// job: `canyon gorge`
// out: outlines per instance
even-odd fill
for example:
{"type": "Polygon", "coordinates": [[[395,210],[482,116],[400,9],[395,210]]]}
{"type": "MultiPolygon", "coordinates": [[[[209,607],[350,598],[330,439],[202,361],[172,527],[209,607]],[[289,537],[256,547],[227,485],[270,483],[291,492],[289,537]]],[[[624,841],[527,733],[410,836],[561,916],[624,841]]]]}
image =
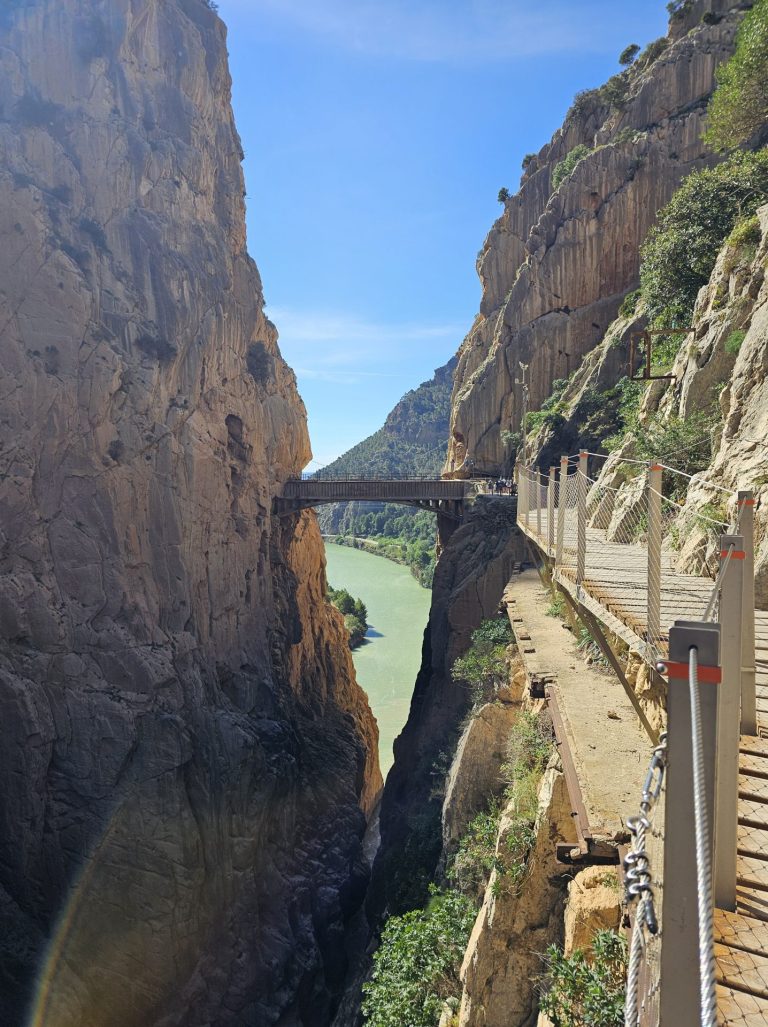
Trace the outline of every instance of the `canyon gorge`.
{"type": "MultiPolygon", "coordinates": [[[[519,610],[558,599],[534,590],[531,548],[519,529],[515,496],[476,494],[456,528],[437,539],[402,522],[399,558],[431,587],[431,607],[407,722],[395,742],[393,767],[382,781],[377,723],[355,674],[342,617],[329,601],[322,531],[376,536],[360,503],[292,514],[275,505],[286,480],[300,476],[312,457],[305,407],[265,309],[260,275],[246,245],[243,152],[233,117],[225,26],[208,0],[11,0],[0,13],[0,928],[0,1021],[10,1027],[378,1027],[370,984],[377,946],[396,918],[454,901],[471,927],[429,1014],[432,1027],[551,1027],[540,1006],[542,953],[553,943],[568,953],[619,927],[622,915],[616,866],[563,867],[555,845],[574,842],[572,806],[542,698],[532,699],[519,610]],[[489,808],[493,813],[490,861],[469,886],[457,870],[469,832],[489,808]],[[455,665],[491,645],[497,657],[495,688],[473,695],[455,665]],[[510,737],[525,749],[536,735],[521,791],[510,769],[510,737]],[[522,829],[522,888],[501,857],[522,829]]],[[[690,311],[692,329],[668,355],[667,379],[638,387],[628,414],[629,338],[654,322],[641,279],[645,241],[687,177],[733,160],[703,139],[719,67],[734,54],[747,0],[687,0],[671,4],[669,29],[604,86],[579,94],[552,140],[526,159],[518,193],[499,195],[504,207],[478,255],[481,307],[456,356],[398,404],[382,429],[336,461],[341,474],[358,474],[372,461],[389,475],[426,473],[453,478],[511,478],[522,460],[543,470],[582,446],[599,452],[599,481],[619,491],[624,510],[637,501],[625,462],[645,457],[641,439],[707,410],[706,451],[679,508],[723,507],[722,489],[755,489],[757,603],[768,603],[768,451],[766,444],[768,173],[763,183],[764,131],[749,140],[750,208],[721,233],[690,311]]],[[[664,697],[626,652],[623,667],[654,727],[664,726],[664,697]]],[[[560,607],[546,611],[578,678],[595,672],[560,607]]],[[[692,570],[713,563],[714,541],[700,522],[680,541],[680,565],[692,570]]],[[[638,733],[636,763],[647,760],[650,739],[638,733]]]]}

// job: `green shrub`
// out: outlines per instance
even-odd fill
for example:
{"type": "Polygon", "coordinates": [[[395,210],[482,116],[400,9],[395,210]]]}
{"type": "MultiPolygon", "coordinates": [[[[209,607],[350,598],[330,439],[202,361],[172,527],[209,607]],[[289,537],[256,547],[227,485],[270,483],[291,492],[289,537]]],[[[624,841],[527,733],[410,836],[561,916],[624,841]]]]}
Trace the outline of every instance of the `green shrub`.
{"type": "Polygon", "coordinates": [[[346,589],[335,589],[328,584],[327,589],[327,598],[337,610],[343,615],[345,627],[348,635],[350,648],[355,648],[362,642],[368,629],[368,624],[367,620],[368,612],[364,602],[360,599],[353,598],[346,589]]]}
{"type": "Polygon", "coordinates": [[[669,45],[669,38],[665,36],[657,39],[648,44],[641,53],[636,62],[636,67],[640,67],[644,70],[654,63],[662,53],[666,50],[669,45]]]}
{"type": "Polygon", "coordinates": [[[627,46],[620,54],[618,60],[621,65],[627,66],[632,64],[639,53],[641,49],[639,45],[633,43],[627,46]]]}
{"type": "Polygon", "coordinates": [[[531,710],[521,710],[508,738],[506,758],[501,771],[506,784],[503,802],[495,798],[470,823],[448,867],[448,878],[463,892],[474,896],[485,887],[493,870],[508,887],[518,888],[525,877],[529,852],[535,841],[534,827],[538,804],[538,785],[552,752],[552,726],[548,715],[535,713],[531,710]],[[503,838],[499,840],[499,828],[504,805],[508,806],[503,838]]]}
{"type": "Polygon", "coordinates": [[[553,171],[552,180],[553,189],[557,189],[564,179],[568,177],[573,171],[578,163],[592,152],[585,144],[579,144],[570,151],[563,160],[557,163],[553,171]]]}
{"type": "Polygon", "coordinates": [[[759,219],[756,215],[739,220],[728,238],[728,243],[734,247],[755,247],[761,242],[762,234],[759,219]]]}
{"type": "Polygon", "coordinates": [[[685,326],[690,322],[697,292],[708,281],[720,248],[737,223],[754,215],[758,207],[768,199],[768,149],[755,153],[737,153],[716,167],[695,172],[688,176],[667,206],[662,209],[641,250],[641,276],[642,293],[655,327],[685,326]]]}
{"type": "Polygon", "coordinates": [[[627,947],[623,937],[612,931],[598,931],[595,936],[591,956],[577,949],[567,958],[557,946],[548,947],[545,958],[547,969],[544,988],[540,1002],[540,1010],[547,1015],[555,1027],[621,1027],[624,1022],[625,987],[627,964],[627,947]]]}
{"type": "Polygon", "coordinates": [[[497,198],[499,203],[505,203],[510,199],[511,195],[509,191],[506,187],[502,187],[499,191],[497,198]]]}
{"type": "Polygon", "coordinates": [[[731,355],[737,355],[747,334],[745,330],[737,330],[730,333],[725,344],[725,351],[731,355]]]}
{"type": "Polygon", "coordinates": [[[590,114],[600,106],[600,95],[598,89],[580,90],[575,94],[573,102],[566,116],[566,121],[572,118],[585,116],[590,114]]]}
{"type": "MultiPolygon", "coordinates": [[[[714,407],[711,411],[695,410],[685,419],[674,416],[665,419],[659,415],[654,415],[646,425],[635,424],[632,429],[636,456],[642,460],[657,460],[673,466],[691,476],[703,470],[711,463],[712,454],[713,432],[720,415],[714,407]]],[[[668,474],[665,478],[665,495],[676,500],[684,497],[687,487],[686,479],[668,474]]]]}
{"type": "Polygon", "coordinates": [[[562,595],[557,592],[545,612],[547,616],[559,618],[564,618],[566,607],[566,602],[562,595]]]}
{"type": "Polygon", "coordinates": [[[523,157],[522,162],[522,167],[524,171],[536,160],[537,156],[535,153],[528,153],[523,157]]]}
{"type": "Polygon", "coordinates": [[[473,707],[477,707],[494,696],[496,689],[506,682],[509,670],[507,655],[507,646],[511,641],[511,632],[507,618],[500,618],[495,620],[486,620],[471,634],[471,645],[465,653],[454,661],[451,672],[453,680],[465,683],[471,690],[473,707]]]}
{"type": "Polygon", "coordinates": [[[631,318],[634,314],[642,295],[641,290],[637,289],[627,294],[621,304],[619,311],[619,315],[623,318],[631,318]]]}
{"type": "Polygon", "coordinates": [[[604,85],[599,88],[599,93],[601,100],[613,107],[621,109],[625,104],[629,88],[629,80],[626,73],[623,72],[611,77],[604,85]]]}
{"type": "Polygon", "coordinates": [[[475,916],[473,902],[456,892],[440,892],[432,887],[430,900],[426,908],[391,917],[384,927],[379,947],[373,958],[373,970],[370,980],[363,985],[362,1012],[369,1027],[436,1027],[445,1000],[461,994],[459,971],[475,916]]]}
{"type": "Polygon", "coordinates": [[[718,85],[709,105],[709,125],[705,135],[705,141],[718,150],[727,150],[749,140],[768,120],[768,0],[756,0],[754,6],[745,16],[738,30],[736,48],[732,57],[718,68],[716,75],[718,85]]]}

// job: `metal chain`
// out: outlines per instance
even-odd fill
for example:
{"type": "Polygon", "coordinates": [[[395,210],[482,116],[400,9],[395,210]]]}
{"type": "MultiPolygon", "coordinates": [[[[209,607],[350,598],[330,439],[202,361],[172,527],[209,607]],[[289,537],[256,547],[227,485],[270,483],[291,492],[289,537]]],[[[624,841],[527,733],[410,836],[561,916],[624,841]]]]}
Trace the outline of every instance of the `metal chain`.
{"type": "Polygon", "coordinates": [[[627,826],[633,837],[632,845],[624,860],[625,880],[625,901],[628,906],[637,900],[635,915],[630,944],[625,1010],[625,1027],[637,1027],[639,1014],[638,1003],[638,985],[642,957],[645,946],[645,930],[651,935],[658,934],[658,921],[655,909],[650,862],[646,848],[646,834],[651,828],[650,816],[662,790],[667,761],[667,737],[665,732],[660,739],[660,744],[654,749],[642,791],[639,816],[627,819],[627,826]]]}

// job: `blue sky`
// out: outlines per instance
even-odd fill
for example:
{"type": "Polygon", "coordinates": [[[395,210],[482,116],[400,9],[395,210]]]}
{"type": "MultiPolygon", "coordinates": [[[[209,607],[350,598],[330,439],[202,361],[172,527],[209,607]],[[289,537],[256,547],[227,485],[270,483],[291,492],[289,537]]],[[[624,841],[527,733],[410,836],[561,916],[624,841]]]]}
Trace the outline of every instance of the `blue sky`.
{"type": "Polygon", "coordinates": [[[427,378],[454,353],[473,321],[480,295],[474,260],[500,208],[496,198],[500,186],[517,189],[523,155],[540,149],[560,124],[576,90],[596,86],[618,70],[617,55],[631,41],[643,45],[667,31],[664,0],[541,0],[536,5],[515,0],[220,0],[220,13],[227,24],[235,113],[245,152],[249,246],[263,277],[268,312],[279,328],[281,351],[295,370],[307,408],[315,458],[324,464],[375,430],[403,393],[427,378]]]}

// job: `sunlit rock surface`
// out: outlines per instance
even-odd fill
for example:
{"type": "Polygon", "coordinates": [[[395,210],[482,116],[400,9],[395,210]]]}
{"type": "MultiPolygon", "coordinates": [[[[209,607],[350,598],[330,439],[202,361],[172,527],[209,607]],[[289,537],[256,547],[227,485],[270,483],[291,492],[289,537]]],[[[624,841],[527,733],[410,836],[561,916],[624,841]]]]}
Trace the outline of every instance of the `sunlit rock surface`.
{"type": "Polygon", "coordinates": [[[321,1023],[345,970],[338,939],[365,881],[359,839],[379,784],[375,724],[354,676],[339,619],[326,604],[322,546],[313,515],[278,523],[271,513],[273,492],[310,457],[304,409],[263,309],[259,273],[246,252],[240,142],[233,124],[223,25],[202,0],[15,0],[0,12],[0,889],[0,1021],[65,1027],[321,1023]]]}
{"type": "Polygon", "coordinates": [[[579,366],[582,357],[600,342],[627,292],[638,286],[639,248],[656,215],[686,175],[716,159],[701,141],[706,104],[714,86],[714,69],[733,52],[735,32],[746,5],[732,0],[696,0],[686,18],[673,20],[667,45],[649,66],[640,61],[625,74],[625,96],[612,104],[599,95],[588,96],[526,169],[519,192],[506,201],[503,214],[493,226],[477,259],[483,292],[480,311],[461,348],[455,378],[447,471],[459,475],[466,460],[474,460],[474,470],[508,473],[512,448],[501,432],[519,430],[522,410],[521,362],[528,365],[531,409],[537,409],[550,393],[553,380],[566,377],[579,366]],[[579,144],[591,151],[555,190],[552,175],[558,163],[579,144]],[[705,13],[721,18],[716,24],[701,22],[705,13]]]}

